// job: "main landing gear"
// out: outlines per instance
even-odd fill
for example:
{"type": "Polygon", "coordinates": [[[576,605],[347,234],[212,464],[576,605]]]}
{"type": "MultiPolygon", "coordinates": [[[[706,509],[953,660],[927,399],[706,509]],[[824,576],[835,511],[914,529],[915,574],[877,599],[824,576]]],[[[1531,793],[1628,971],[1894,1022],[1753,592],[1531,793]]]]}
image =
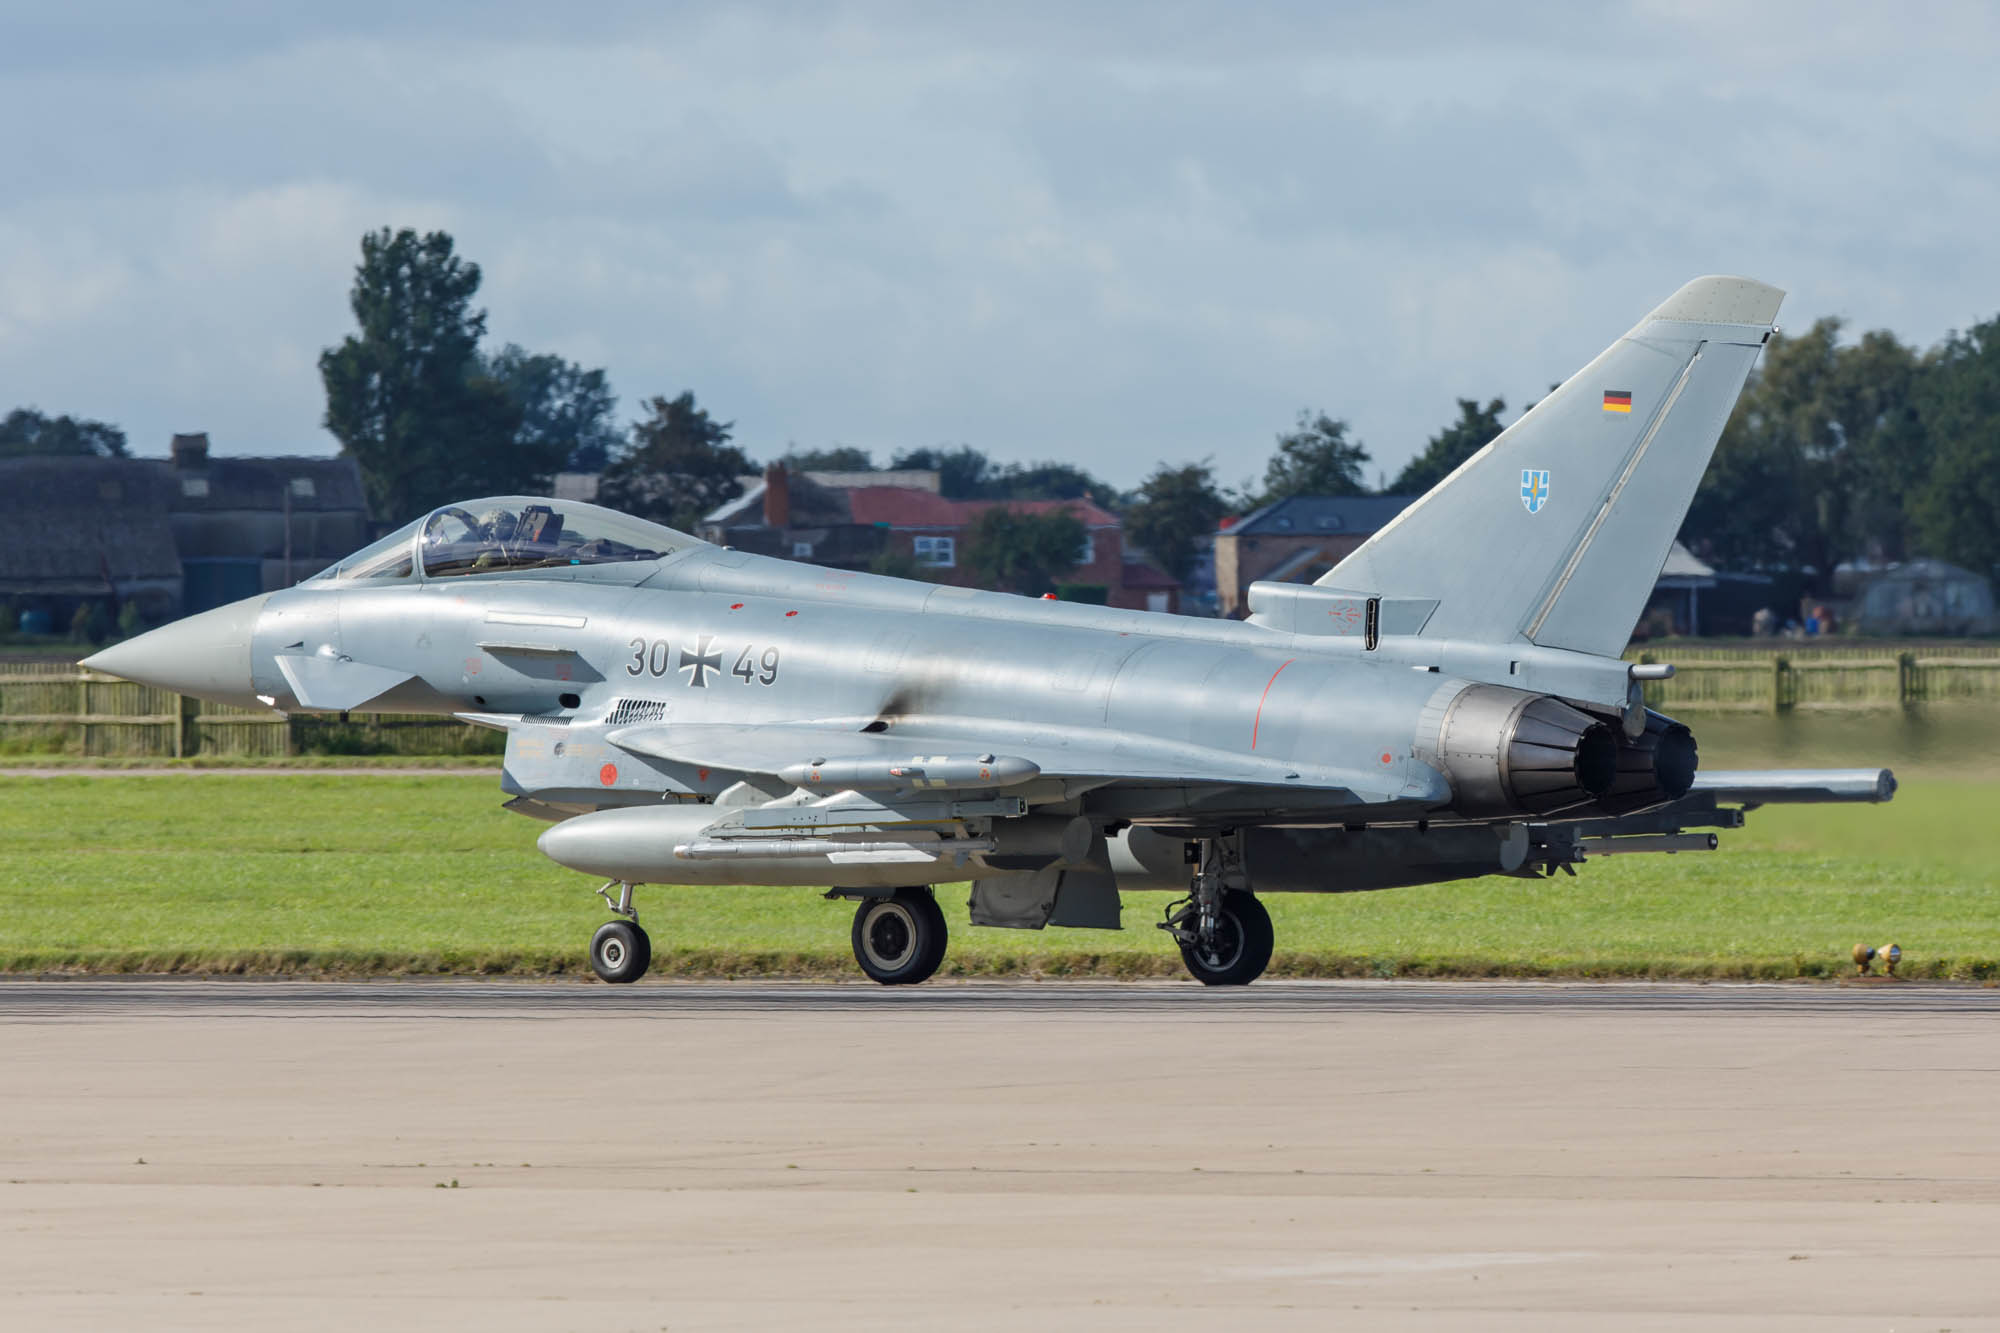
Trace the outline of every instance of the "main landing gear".
{"type": "Polygon", "coordinates": [[[1266,907],[1246,888],[1228,887],[1229,880],[1245,883],[1233,839],[1210,838],[1193,845],[1199,849],[1198,867],[1188,896],[1169,905],[1160,927],[1176,939],[1186,968],[1199,981],[1208,986],[1241,986],[1254,981],[1268,966],[1274,946],[1274,930],[1266,907]]]}
{"type": "Polygon", "coordinates": [[[606,983],[623,984],[637,981],[649,968],[652,953],[649,936],[638,924],[637,912],[632,903],[634,885],[629,882],[610,881],[597,891],[612,911],[625,919],[606,923],[595,933],[590,946],[590,961],[593,971],[606,983]],[[615,902],[610,892],[614,886],[621,890],[615,902]]]}
{"type": "Polygon", "coordinates": [[[908,887],[895,890],[889,897],[864,897],[857,907],[852,928],[852,948],[857,961],[869,977],[883,985],[913,985],[932,977],[944,959],[949,933],[942,911],[929,887],[908,887]]]}

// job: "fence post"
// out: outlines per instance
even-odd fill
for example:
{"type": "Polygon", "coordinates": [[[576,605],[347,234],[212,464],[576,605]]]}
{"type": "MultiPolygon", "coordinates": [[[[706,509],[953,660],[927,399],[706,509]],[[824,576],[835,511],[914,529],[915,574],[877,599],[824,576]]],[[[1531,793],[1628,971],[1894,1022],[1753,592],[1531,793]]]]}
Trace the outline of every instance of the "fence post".
{"type": "Polygon", "coordinates": [[[1773,672],[1772,693],[1774,713],[1788,712],[1794,701],[1793,692],[1789,689],[1791,672],[1788,658],[1781,654],[1773,659],[1773,672]]]}
{"type": "Polygon", "coordinates": [[[87,756],[91,753],[91,725],[87,719],[90,715],[89,682],[88,674],[80,671],[75,678],[77,697],[77,709],[80,747],[83,754],[87,756]]]}
{"type": "Polygon", "coordinates": [[[1920,677],[1916,669],[1915,654],[1906,650],[1898,654],[1898,698],[1899,704],[1906,706],[1917,700],[1922,694],[1920,677]]]}
{"type": "Polygon", "coordinates": [[[200,701],[191,696],[175,695],[177,721],[174,740],[174,756],[181,759],[195,753],[199,750],[199,731],[200,701]]]}

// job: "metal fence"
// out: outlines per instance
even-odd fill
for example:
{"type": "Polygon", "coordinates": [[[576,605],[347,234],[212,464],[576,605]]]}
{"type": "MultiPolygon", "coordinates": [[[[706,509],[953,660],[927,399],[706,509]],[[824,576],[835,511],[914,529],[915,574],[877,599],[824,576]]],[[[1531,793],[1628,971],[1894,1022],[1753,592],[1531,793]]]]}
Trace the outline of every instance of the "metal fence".
{"type": "Polygon", "coordinates": [[[104,757],[281,756],[304,754],[388,754],[433,755],[499,753],[501,734],[447,717],[383,714],[287,716],[214,704],[62,665],[17,664],[0,665],[0,754],[63,754],[104,757]]]}

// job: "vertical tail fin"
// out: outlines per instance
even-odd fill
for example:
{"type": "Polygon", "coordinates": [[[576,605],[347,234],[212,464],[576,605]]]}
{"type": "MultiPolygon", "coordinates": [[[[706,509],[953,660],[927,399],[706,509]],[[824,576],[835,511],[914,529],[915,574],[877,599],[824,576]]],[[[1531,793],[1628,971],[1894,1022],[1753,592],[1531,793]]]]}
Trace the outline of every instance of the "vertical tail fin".
{"type": "Polygon", "coordinates": [[[1518,641],[1605,655],[1622,652],[1782,299],[1782,291],[1750,279],[1712,276],[1692,281],[1318,581],[1322,586],[1363,595],[1437,601],[1422,635],[1485,642],[1518,641]]]}

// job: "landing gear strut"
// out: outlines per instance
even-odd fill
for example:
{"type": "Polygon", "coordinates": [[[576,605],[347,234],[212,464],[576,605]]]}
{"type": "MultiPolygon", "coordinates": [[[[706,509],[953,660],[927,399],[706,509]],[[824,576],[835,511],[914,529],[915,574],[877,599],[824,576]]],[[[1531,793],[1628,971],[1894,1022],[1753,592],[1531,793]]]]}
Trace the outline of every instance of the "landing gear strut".
{"type": "Polygon", "coordinates": [[[1262,974],[1269,962],[1274,946],[1273,926],[1265,906],[1246,888],[1228,887],[1228,881],[1245,882],[1233,838],[1211,838],[1200,840],[1197,870],[1188,896],[1169,905],[1160,928],[1171,933],[1179,945],[1185,966],[1196,979],[1209,986],[1246,985],[1262,974]]]}
{"type": "Polygon", "coordinates": [[[852,950],[864,973],[883,985],[908,985],[920,983],[932,976],[943,961],[949,936],[944,916],[929,887],[908,887],[895,890],[892,896],[863,898],[857,908],[852,929],[852,950]]]}
{"type": "Polygon", "coordinates": [[[589,955],[592,968],[604,982],[615,984],[636,982],[649,968],[651,957],[650,937],[639,925],[636,910],[632,904],[634,885],[630,882],[610,881],[597,891],[611,911],[626,919],[607,923],[598,929],[591,942],[589,955]],[[621,891],[615,902],[610,891],[615,886],[621,891]]]}

